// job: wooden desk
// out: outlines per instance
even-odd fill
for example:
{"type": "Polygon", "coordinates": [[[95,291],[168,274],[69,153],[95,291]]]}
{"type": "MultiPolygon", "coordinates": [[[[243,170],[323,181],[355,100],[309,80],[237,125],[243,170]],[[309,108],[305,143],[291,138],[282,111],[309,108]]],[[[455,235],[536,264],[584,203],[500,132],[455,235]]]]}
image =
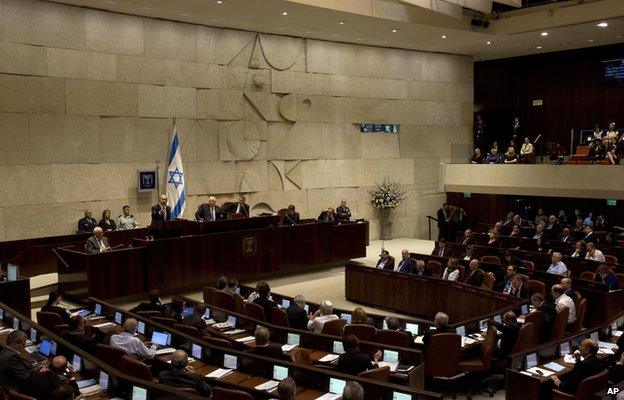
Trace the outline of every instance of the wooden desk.
{"type": "Polygon", "coordinates": [[[345,291],[347,300],[389,309],[399,312],[426,318],[432,320],[437,312],[443,311],[448,314],[453,324],[472,319],[510,307],[517,306],[522,302],[517,299],[504,296],[497,292],[482,289],[459,283],[434,278],[422,277],[364,266],[348,262],[345,269],[345,291]]]}
{"type": "Polygon", "coordinates": [[[30,279],[21,276],[17,281],[6,281],[0,282],[0,303],[3,303],[14,309],[21,314],[31,316],[30,279]]]}

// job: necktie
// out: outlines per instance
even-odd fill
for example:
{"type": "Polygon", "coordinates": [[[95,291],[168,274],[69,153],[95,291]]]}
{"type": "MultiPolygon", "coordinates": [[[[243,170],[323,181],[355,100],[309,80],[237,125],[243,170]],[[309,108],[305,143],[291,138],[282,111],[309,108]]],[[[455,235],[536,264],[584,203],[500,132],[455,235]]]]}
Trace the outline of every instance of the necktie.
{"type": "Polygon", "coordinates": [[[211,207],[211,217],[212,219],[210,220],[215,221],[215,208],[213,207],[211,207]]]}
{"type": "Polygon", "coordinates": [[[239,203],[237,207],[236,213],[241,213],[241,206],[239,203]]]}

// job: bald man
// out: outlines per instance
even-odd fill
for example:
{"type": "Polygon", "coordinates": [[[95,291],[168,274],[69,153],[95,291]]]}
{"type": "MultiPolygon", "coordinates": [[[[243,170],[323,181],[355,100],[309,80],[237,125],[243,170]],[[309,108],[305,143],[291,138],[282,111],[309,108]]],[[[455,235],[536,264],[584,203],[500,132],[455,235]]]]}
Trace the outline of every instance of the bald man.
{"type": "Polygon", "coordinates": [[[160,194],[158,204],[154,205],[151,210],[152,221],[171,221],[171,208],[168,204],[168,197],[164,194],[160,194]]]}
{"type": "Polygon", "coordinates": [[[156,354],[157,346],[153,345],[149,348],[137,337],[135,335],[138,323],[136,319],[132,318],[127,318],[123,326],[123,331],[118,334],[115,334],[110,337],[110,345],[123,350],[129,355],[141,359],[153,359],[156,354]]]}
{"type": "Polygon", "coordinates": [[[207,204],[205,203],[200,205],[195,215],[196,220],[200,222],[210,222],[219,220],[223,219],[223,211],[221,207],[217,206],[217,201],[214,196],[210,196],[207,204]]]}
{"type": "Polygon", "coordinates": [[[584,339],[581,343],[578,350],[573,354],[575,361],[573,369],[568,373],[560,377],[556,375],[550,375],[555,386],[560,390],[573,395],[576,394],[578,387],[583,380],[589,377],[597,374],[603,371],[604,367],[601,362],[597,357],[598,348],[598,343],[590,339],[584,339]]]}
{"type": "Polygon", "coordinates": [[[103,231],[101,227],[97,227],[93,229],[93,236],[88,239],[85,244],[85,252],[89,254],[107,252],[111,250],[109,242],[107,238],[103,235],[103,231]]]}
{"type": "Polygon", "coordinates": [[[211,387],[200,374],[198,374],[192,366],[188,365],[188,356],[186,352],[182,350],[176,350],[173,354],[171,361],[172,371],[162,371],[158,376],[160,383],[166,385],[181,388],[194,388],[201,396],[210,397],[211,393],[211,387]]]}
{"type": "Polygon", "coordinates": [[[64,356],[56,356],[51,361],[47,370],[40,372],[35,372],[30,375],[28,392],[35,397],[39,399],[48,399],[52,398],[52,393],[62,385],[67,384],[73,388],[73,397],[80,395],[74,378],[73,380],[73,367],[69,364],[64,356]]]}
{"type": "Polygon", "coordinates": [[[396,272],[412,273],[416,267],[416,263],[415,259],[411,258],[410,251],[407,249],[403,249],[401,253],[402,255],[402,259],[398,264],[395,270],[396,272]]]}

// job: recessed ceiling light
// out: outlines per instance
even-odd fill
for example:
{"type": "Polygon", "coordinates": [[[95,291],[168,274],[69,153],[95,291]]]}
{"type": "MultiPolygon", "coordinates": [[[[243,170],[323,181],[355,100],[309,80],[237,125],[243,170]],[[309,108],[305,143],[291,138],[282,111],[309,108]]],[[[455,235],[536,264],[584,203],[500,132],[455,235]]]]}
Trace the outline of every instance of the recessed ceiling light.
{"type": "Polygon", "coordinates": [[[284,16],[288,15],[288,12],[287,11],[283,11],[282,14],[284,16]]]}
{"type": "Polygon", "coordinates": [[[599,27],[604,28],[608,27],[608,23],[606,22],[601,22],[596,25],[599,27]]]}
{"type": "Polygon", "coordinates": [[[589,43],[593,43],[594,41],[594,39],[589,39],[588,41],[589,43]]]}
{"type": "Polygon", "coordinates": [[[541,50],[542,49],[542,45],[537,45],[536,48],[537,50],[541,50]]]}
{"type": "Polygon", "coordinates": [[[491,41],[487,41],[486,43],[487,45],[491,45],[493,43],[491,41]]]}
{"type": "Polygon", "coordinates": [[[343,25],[346,23],[343,21],[339,21],[338,24],[343,25]]]}
{"type": "Polygon", "coordinates": [[[455,48],[455,51],[459,51],[460,49],[459,48],[455,48]]]}
{"type": "Polygon", "coordinates": [[[112,4],[116,3],[115,2],[114,0],[105,0],[105,3],[112,4]]]}
{"type": "Polygon", "coordinates": [[[394,33],[398,32],[398,29],[394,28],[390,31],[392,31],[394,33]]]}
{"type": "Polygon", "coordinates": [[[567,42],[563,42],[562,45],[562,46],[566,46],[569,44],[567,42]]]}
{"type": "Polygon", "coordinates": [[[182,16],[189,16],[189,14],[184,12],[183,12],[178,15],[182,16]]]}
{"type": "Polygon", "coordinates": [[[620,39],[623,38],[623,35],[617,35],[616,37],[620,39]]]}
{"type": "Polygon", "coordinates": [[[448,37],[445,35],[440,36],[443,38],[441,39],[445,39],[448,37]]]}
{"type": "Polygon", "coordinates": [[[548,32],[541,32],[540,36],[541,35],[543,37],[544,37],[548,36],[548,32]]]}
{"type": "Polygon", "coordinates": [[[223,4],[223,0],[217,0],[216,3],[219,4],[223,4]]]}

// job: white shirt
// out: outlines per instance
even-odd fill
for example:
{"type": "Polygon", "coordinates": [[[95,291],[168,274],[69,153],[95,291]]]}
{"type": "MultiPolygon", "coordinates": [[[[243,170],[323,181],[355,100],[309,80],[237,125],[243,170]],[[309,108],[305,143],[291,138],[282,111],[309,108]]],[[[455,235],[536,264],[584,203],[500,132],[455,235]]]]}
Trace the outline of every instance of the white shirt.
{"type": "Polygon", "coordinates": [[[603,253],[600,250],[596,249],[595,251],[594,249],[594,253],[592,256],[588,251],[585,257],[585,259],[592,260],[600,262],[605,262],[605,258],[603,253]]]}
{"type": "Polygon", "coordinates": [[[382,260],[378,265],[377,268],[381,268],[382,269],[384,268],[386,263],[388,259],[384,259],[386,260],[382,260]]]}
{"type": "Polygon", "coordinates": [[[558,312],[564,308],[568,307],[569,311],[568,324],[570,324],[574,322],[576,318],[576,308],[574,303],[572,299],[566,294],[562,294],[560,297],[555,300],[555,305],[558,312]]]}
{"type": "Polygon", "coordinates": [[[321,333],[323,327],[326,322],[339,319],[337,315],[333,314],[329,314],[331,315],[319,316],[317,317],[312,320],[309,320],[307,326],[308,330],[310,330],[316,333],[321,333]]]}
{"type": "Polygon", "coordinates": [[[459,269],[456,269],[452,271],[447,267],[446,267],[444,271],[442,279],[451,281],[455,281],[458,279],[459,275],[459,269]]]}
{"type": "Polygon", "coordinates": [[[138,338],[127,332],[123,332],[111,336],[110,341],[111,346],[122,349],[123,350],[130,355],[136,355],[142,358],[146,358],[150,359],[154,357],[156,353],[156,349],[146,347],[144,343],[138,338]]]}
{"type": "Polygon", "coordinates": [[[566,266],[563,262],[560,261],[556,263],[552,263],[549,267],[547,271],[548,273],[560,275],[565,276],[568,274],[568,270],[566,266]]]}

